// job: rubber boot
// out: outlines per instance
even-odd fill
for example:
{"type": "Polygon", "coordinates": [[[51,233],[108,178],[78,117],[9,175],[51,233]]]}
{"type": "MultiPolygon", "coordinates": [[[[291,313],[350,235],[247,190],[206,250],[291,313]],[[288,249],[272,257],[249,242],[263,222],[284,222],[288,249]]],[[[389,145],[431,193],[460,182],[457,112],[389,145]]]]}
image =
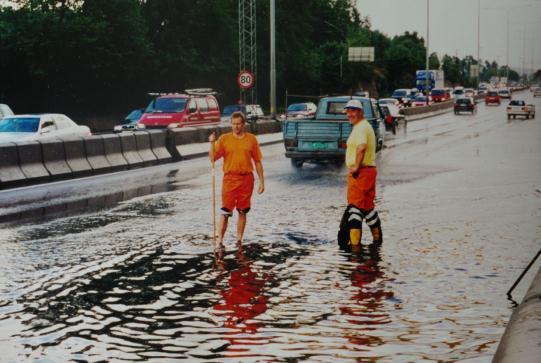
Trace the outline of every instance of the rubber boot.
{"type": "Polygon", "coordinates": [[[373,243],[376,245],[381,245],[383,241],[382,231],[380,221],[373,226],[371,227],[371,231],[373,239],[373,243]]]}
{"type": "Polygon", "coordinates": [[[349,239],[349,243],[353,251],[359,250],[361,245],[362,231],[361,229],[355,229],[351,228],[349,232],[350,237],[349,239]]]}

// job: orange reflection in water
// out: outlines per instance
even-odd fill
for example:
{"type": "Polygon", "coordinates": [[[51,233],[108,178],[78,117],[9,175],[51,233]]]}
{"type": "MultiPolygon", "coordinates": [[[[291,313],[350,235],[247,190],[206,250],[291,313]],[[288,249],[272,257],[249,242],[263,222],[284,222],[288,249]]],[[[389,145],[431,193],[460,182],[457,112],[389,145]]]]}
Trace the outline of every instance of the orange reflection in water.
{"type": "Polygon", "coordinates": [[[368,332],[376,330],[378,325],[387,324],[391,322],[389,313],[385,310],[385,300],[393,298],[395,294],[391,291],[386,290],[382,282],[385,278],[384,272],[380,269],[379,264],[381,260],[379,248],[372,245],[368,246],[364,246],[358,251],[351,253],[349,260],[358,264],[350,274],[351,286],[358,288],[351,297],[349,304],[340,307],[340,313],[347,317],[347,323],[357,326],[362,329],[349,328],[344,336],[348,341],[362,350],[366,350],[366,346],[376,346],[384,344],[384,341],[379,337],[367,334],[368,332]]]}
{"type": "MultiPolygon", "coordinates": [[[[269,275],[265,273],[260,273],[255,269],[252,268],[253,262],[244,254],[244,246],[239,243],[235,254],[234,269],[230,271],[227,281],[227,287],[219,291],[223,299],[212,307],[217,311],[221,311],[226,318],[224,323],[224,327],[232,329],[239,333],[247,333],[251,334],[256,333],[257,329],[262,326],[262,323],[251,320],[259,315],[267,311],[267,307],[268,297],[264,295],[264,290],[266,283],[269,279],[269,275]]],[[[217,263],[224,272],[222,276],[225,278],[228,272],[227,264],[218,256],[217,263]]],[[[235,338],[227,338],[234,344],[235,338]]]]}

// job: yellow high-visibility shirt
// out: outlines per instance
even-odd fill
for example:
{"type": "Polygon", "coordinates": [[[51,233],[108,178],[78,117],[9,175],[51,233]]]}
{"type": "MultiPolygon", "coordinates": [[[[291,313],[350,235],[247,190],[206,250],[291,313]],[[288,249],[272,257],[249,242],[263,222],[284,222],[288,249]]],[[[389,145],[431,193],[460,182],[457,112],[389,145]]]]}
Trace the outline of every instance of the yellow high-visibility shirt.
{"type": "Polygon", "coordinates": [[[351,133],[347,140],[346,159],[346,163],[347,167],[351,167],[355,166],[356,156],[357,145],[367,144],[362,164],[364,166],[376,166],[375,160],[376,148],[375,134],[373,128],[367,120],[364,119],[355,125],[354,125],[351,133]]]}

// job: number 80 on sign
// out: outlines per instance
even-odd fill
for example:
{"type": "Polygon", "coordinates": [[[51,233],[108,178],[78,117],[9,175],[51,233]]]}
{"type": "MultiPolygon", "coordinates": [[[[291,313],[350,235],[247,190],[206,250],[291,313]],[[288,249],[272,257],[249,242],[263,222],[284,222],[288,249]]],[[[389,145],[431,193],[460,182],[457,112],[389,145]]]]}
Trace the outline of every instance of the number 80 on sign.
{"type": "Polygon", "coordinates": [[[237,77],[237,82],[240,88],[245,89],[251,88],[253,86],[254,82],[254,75],[250,71],[242,70],[244,71],[240,71],[237,77]]]}

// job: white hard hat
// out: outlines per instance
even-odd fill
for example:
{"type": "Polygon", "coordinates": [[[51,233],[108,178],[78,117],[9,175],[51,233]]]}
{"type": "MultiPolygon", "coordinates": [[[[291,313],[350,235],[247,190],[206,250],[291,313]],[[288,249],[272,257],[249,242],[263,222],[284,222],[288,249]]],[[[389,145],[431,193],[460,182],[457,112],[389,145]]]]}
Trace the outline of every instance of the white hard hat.
{"type": "Polygon", "coordinates": [[[356,109],[363,110],[363,108],[362,104],[359,100],[355,99],[350,99],[352,100],[348,101],[345,107],[345,109],[356,109]]]}

